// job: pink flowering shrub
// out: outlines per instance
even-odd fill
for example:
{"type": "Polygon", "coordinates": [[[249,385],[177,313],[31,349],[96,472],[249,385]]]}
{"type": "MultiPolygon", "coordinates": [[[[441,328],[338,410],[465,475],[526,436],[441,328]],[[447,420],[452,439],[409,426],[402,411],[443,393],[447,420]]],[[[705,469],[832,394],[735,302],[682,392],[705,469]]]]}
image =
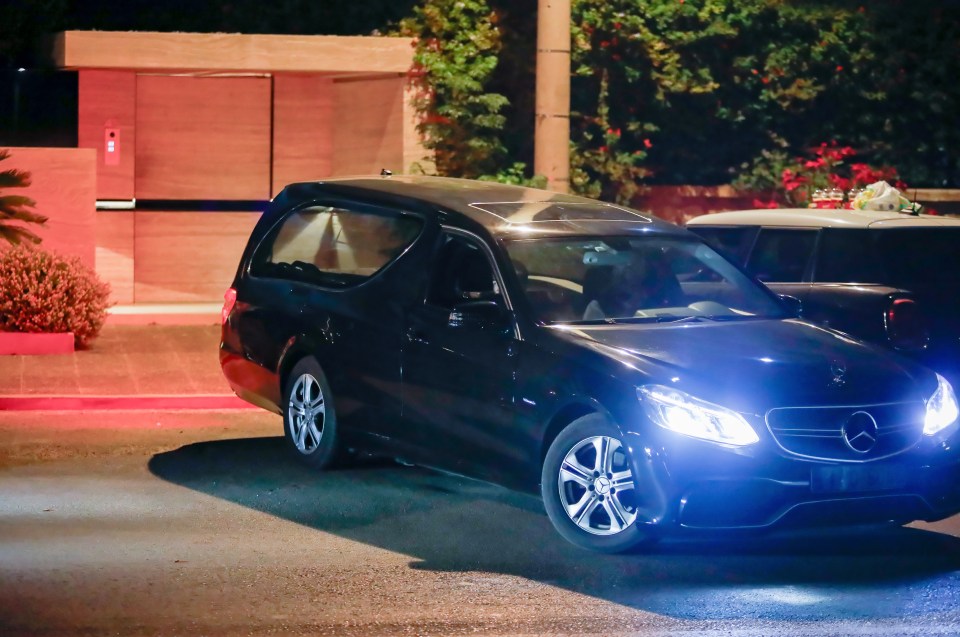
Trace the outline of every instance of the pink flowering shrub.
{"type": "Polygon", "coordinates": [[[755,199],[754,204],[757,208],[804,207],[809,203],[813,192],[819,189],[837,189],[843,192],[864,187],[878,181],[888,181],[903,191],[906,186],[900,180],[896,169],[889,166],[875,167],[862,162],[852,161],[857,153],[853,148],[832,142],[822,144],[800,157],[791,157],[782,151],[766,151],[751,165],[743,165],[744,170],[732,184],[742,192],[769,193],[769,199],[755,199]]]}
{"type": "Polygon", "coordinates": [[[65,257],[32,247],[18,246],[0,251],[0,331],[35,332],[73,332],[77,345],[82,347],[97,336],[104,322],[108,305],[109,285],[99,280],[96,274],[75,257],[65,257]]]}

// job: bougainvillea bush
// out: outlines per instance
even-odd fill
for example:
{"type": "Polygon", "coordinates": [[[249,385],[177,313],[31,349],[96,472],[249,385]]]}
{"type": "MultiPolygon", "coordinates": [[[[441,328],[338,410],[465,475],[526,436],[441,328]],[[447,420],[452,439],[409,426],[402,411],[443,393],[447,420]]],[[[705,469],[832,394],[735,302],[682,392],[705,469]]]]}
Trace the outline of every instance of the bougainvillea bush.
{"type": "Polygon", "coordinates": [[[109,285],[99,280],[96,274],[76,257],[65,257],[32,247],[18,246],[0,251],[0,331],[33,332],[73,332],[77,346],[83,347],[98,334],[104,322],[108,305],[109,285]]]}
{"type": "Polygon", "coordinates": [[[732,184],[741,192],[768,193],[769,199],[755,199],[754,206],[768,208],[806,206],[815,190],[837,189],[845,193],[849,190],[862,188],[879,181],[887,181],[903,191],[906,187],[899,177],[896,168],[889,166],[873,166],[857,159],[857,152],[852,147],[823,142],[803,155],[792,157],[785,151],[766,151],[752,163],[742,165],[743,171],[732,184]]]}

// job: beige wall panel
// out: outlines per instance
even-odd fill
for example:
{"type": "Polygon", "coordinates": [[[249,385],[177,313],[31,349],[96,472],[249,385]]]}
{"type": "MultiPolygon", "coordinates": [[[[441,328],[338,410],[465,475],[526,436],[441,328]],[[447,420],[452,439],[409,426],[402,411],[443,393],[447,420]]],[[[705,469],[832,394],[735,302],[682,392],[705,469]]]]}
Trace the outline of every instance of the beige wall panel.
{"type": "Polygon", "coordinates": [[[10,157],[0,164],[0,171],[15,169],[30,172],[32,184],[25,188],[4,189],[4,194],[27,196],[36,202],[35,211],[49,218],[42,227],[32,223],[28,228],[40,236],[43,248],[64,255],[75,256],[92,269],[95,265],[96,152],[92,149],[80,148],[0,147],[10,152],[10,157]]]}
{"type": "Polygon", "coordinates": [[[96,215],[96,271],[100,277],[111,285],[111,302],[119,304],[129,304],[134,302],[134,211],[99,211],[96,215]]]}
{"type": "Polygon", "coordinates": [[[192,302],[222,302],[224,292],[231,284],[243,250],[260,213],[198,212],[136,212],[135,237],[135,299],[137,303],[192,302]]]}
{"type": "Polygon", "coordinates": [[[335,82],[336,108],[336,125],[334,129],[334,158],[333,174],[338,176],[379,174],[380,170],[385,168],[399,174],[404,172],[404,127],[405,77],[359,80],[343,80],[335,82]]]}
{"type": "Polygon", "coordinates": [[[137,96],[135,190],[137,199],[266,199],[270,198],[271,83],[269,78],[207,78],[139,75],[137,82],[137,96]]]}
{"type": "Polygon", "coordinates": [[[72,68],[135,69],[158,71],[258,71],[362,73],[379,72],[407,73],[413,64],[413,39],[400,37],[331,36],[206,33],[175,33],[96,31],[67,31],[57,35],[53,55],[57,66],[72,68]]]}
{"type": "Polygon", "coordinates": [[[131,200],[134,196],[135,119],[136,113],[136,74],[132,71],[107,71],[83,69],[79,73],[78,147],[97,149],[97,199],[131,200]],[[119,135],[119,147],[115,164],[105,162],[106,128],[117,128],[119,135]]]}
{"type": "Polygon", "coordinates": [[[332,79],[314,75],[278,75],[274,77],[273,184],[273,194],[277,193],[286,185],[293,182],[314,180],[330,176],[332,172],[334,113],[334,85],[332,79]]]}

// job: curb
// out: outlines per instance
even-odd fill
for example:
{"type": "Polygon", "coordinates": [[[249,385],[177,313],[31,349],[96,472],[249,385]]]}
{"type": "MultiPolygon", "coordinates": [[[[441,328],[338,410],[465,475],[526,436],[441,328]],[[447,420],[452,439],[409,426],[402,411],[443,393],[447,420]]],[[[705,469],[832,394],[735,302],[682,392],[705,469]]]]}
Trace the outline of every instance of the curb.
{"type": "Polygon", "coordinates": [[[110,325],[217,325],[221,324],[221,314],[222,302],[214,303],[187,303],[119,305],[109,308],[106,323],[110,325]]]}
{"type": "Polygon", "coordinates": [[[0,396],[0,411],[71,411],[96,410],[157,411],[182,410],[242,410],[259,408],[231,394],[195,395],[140,395],[106,396],[24,395],[0,396]]]}

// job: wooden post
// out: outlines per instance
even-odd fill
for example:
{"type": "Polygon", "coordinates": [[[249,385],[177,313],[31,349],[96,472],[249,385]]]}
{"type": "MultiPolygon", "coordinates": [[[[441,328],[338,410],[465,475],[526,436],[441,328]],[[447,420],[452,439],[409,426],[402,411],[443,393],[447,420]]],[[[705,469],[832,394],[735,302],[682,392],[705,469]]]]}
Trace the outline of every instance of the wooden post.
{"type": "Polygon", "coordinates": [[[570,89],[570,0],[538,0],[536,84],[535,146],[534,171],[547,177],[549,190],[566,193],[569,189],[570,89]]]}

